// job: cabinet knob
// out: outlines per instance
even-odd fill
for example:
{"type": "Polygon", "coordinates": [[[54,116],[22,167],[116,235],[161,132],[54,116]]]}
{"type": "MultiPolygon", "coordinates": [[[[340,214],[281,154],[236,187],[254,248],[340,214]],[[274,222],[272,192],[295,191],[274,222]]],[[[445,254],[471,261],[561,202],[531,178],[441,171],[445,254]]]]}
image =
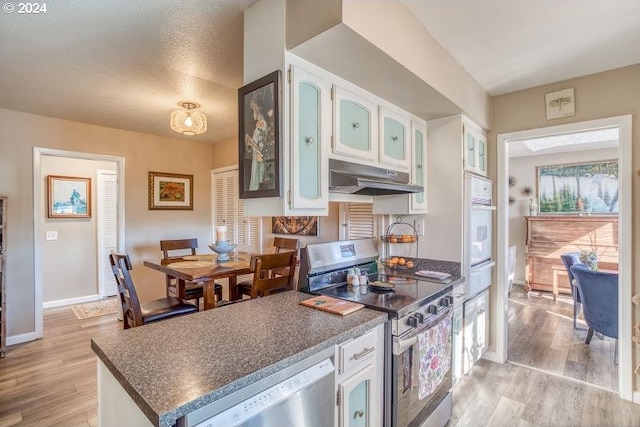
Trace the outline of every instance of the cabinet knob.
{"type": "Polygon", "coordinates": [[[417,167],[417,169],[422,169],[422,164],[418,164],[417,167]]]}
{"type": "Polygon", "coordinates": [[[392,139],[394,142],[397,141],[398,141],[398,136],[393,136],[392,139]]]}
{"type": "Polygon", "coordinates": [[[358,410],[354,412],[354,419],[358,418],[362,418],[364,415],[364,411],[362,410],[358,410]]]}
{"type": "Polygon", "coordinates": [[[305,140],[305,142],[309,144],[314,143],[314,141],[315,141],[313,137],[306,137],[305,140]]]}
{"type": "Polygon", "coordinates": [[[359,128],[360,126],[359,122],[354,122],[352,125],[354,129],[359,128]]]}

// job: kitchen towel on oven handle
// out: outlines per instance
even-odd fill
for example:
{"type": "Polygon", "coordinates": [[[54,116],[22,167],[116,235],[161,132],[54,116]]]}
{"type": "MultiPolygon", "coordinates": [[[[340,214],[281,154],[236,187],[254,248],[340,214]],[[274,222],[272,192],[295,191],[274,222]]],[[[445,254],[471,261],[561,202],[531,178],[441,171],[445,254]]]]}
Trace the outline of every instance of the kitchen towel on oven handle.
{"type": "Polygon", "coordinates": [[[450,315],[445,317],[434,326],[423,331],[417,336],[418,350],[418,361],[415,365],[418,370],[418,398],[423,399],[435,391],[445,378],[451,367],[451,358],[452,344],[451,340],[452,322],[452,318],[450,315]]]}

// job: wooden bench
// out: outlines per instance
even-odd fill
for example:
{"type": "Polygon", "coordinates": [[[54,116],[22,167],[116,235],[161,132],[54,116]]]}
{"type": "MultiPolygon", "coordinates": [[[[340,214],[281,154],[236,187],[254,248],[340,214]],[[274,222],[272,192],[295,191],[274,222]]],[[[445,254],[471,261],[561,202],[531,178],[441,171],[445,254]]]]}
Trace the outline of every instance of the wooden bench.
{"type": "Polygon", "coordinates": [[[559,292],[559,279],[560,275],[562,275],[568,279],[568,275],[566,269],[563,265],[554,265],[551,267],[552,273],[553,297],[554,301],[555,301],[559,292]]]}

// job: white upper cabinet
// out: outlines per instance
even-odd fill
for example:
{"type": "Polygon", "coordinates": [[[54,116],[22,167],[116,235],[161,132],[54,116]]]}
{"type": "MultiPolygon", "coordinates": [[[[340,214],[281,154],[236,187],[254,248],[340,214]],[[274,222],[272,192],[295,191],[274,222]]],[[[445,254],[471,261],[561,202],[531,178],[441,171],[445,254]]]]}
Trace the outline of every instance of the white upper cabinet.
{"type": "Polygon", "coordinates": [[[411,136],[412,148],[411,169],[412,183],[418,185],[425,187],[425,192],[412,194],[410,201],[410,213],[427,213],[427,183],[426,179],[427,173],[426,167],[427,163],[427,132],[426,125],[423,121],[411,120],[411,136]]]}
{"type": "Polygon", "coordinates": [[[338,85],[334,85],[333,90],[333,131],[334,135],[333,146],[333,153],[339,155],[346,156],[345,160],[363,159],[375,162],[378,158],[378,112],[377,105],[368,99],[338,85]]]}
{"type": "Polygon", "coordinates": [[[486,176],[487,174],[487,143],[485,134],[481,129],[465,121],[463,125],[463,138],[465,166],[465,170],[486,176]]]}
{"type": "Polygon", "coordinates": [[[331,85],[321,78],[293,64],[290,68],[291,76],[291,163],[289,208],[293,210],[304,209],[328,209],[328,166],[327,157],[331,135],[331,85]]]}
{"type": "Polygon", "coordinates": [[[384,106],[380,106],[379,113],[380,142],[379,145],[379,162],[384,165],[389,165],[408,170],[410,169],[410,135],[409,137],[410,128],[409,124],[410,120],[407,114],[399,110],[384,106]]]}
{"type": "Polygon", "coordinates": [[[413,214],[422,214],[427,213],[427,132],[426,122],[416,117],[412,117],[407,127],[407,144],[409,153],[411,184],[419,185],[424,187],[426,191],[419,193],[390,195],[376,197],[373,202],[373,210],[374,214],[408,215],[413,214]]]}

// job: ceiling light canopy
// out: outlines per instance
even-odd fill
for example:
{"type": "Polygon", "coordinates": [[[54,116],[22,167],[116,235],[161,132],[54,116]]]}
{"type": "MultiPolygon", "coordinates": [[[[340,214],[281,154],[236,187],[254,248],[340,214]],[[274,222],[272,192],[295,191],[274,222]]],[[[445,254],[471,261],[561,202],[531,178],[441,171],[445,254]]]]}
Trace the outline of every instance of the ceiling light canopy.
{"type": "Polygon", "coordinates": [[[205,114],[197,110],[195,110],[201,106],[193,102],[180,102],[179,104],[182,108],[182,109],[171,112],[170,121],[171,129],[179,133],[190,136],[202,134],[207,131],[207,119],[205,114]]]}

